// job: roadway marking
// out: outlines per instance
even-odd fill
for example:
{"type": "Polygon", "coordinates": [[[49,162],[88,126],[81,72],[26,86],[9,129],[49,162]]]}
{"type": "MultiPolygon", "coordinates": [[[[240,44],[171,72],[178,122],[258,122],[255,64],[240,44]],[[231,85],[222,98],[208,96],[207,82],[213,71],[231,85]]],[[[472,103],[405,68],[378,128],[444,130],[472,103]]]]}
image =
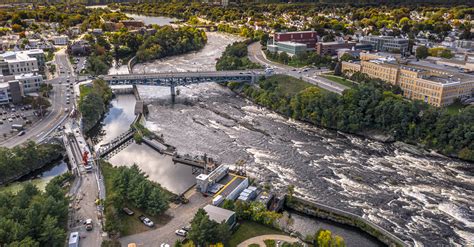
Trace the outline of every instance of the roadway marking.
{"type": "Polygon", "coordinates": [[[219,195],[231,184],[238,178],[239,178],[238,176],[234,176],[229,182],[216,193],[213,197],[214,198],[215,198],[219,195]]]}

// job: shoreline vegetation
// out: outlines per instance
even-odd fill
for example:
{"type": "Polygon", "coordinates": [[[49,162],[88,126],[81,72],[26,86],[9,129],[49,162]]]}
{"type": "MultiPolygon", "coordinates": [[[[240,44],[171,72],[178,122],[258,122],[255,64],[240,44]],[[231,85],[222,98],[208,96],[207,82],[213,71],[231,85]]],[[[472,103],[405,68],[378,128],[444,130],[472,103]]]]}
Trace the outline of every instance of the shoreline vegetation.
{"type": "Polygon", "coordinates": [[[230,82],[225,85],[232,90],[257,104],[266,107],[287,117],[306,122],[313,125],[346,133],[360,135],[370,138],[377,136],[416,145],[429,150],[434,150],[444,155],[469,161],[474,161],[474,144],[472,140],[471,124],[470,119],[474,119],[474,107],[467,107],[455,114],[428,105],[418,101],[407,101],[401,97],[399,87],[394,87],[377,79],[371,79],[362,74],[355,74],[350,79],[360,83],[352,88],[345,90],[342,96],[326,91],[303,81],[296,83],[287,83],[298,79],[277,75],[261,80],[257,86],[245,83],[230,82]],[[443,126],[452,126],[448,130],[443,126]]]}
{"type": "Polygon", "coordinates": [[[36,187],[30,183],[26,183],[18,193],[4,192],[0,192],[0,210],[3,214],[0,218],[0,242],[6,246],[63,246],[66,240],[69,198],[66,194],[69,187],[67,182],[72,179],[73,175],[69,172],[54,178],[48,183],[44,192],[41,191],[36,187]]]}
{"type": "Polygon", "coordinates": [[[64,149],[60,145],[52,144],[37,144],[30,141],[24,145],[11,148],[0,147],[0,170],[2,171],[0,174],[0,185],[5,185],[31,173],[32,172],[42,168],[45,166],[61,159],[63,154],[64,149]]]}
{"type": "Polygon", "coordinates": [[[217,60],[216,67],[216,71],[233,70],[258,69],[262,69],[262,66],[251,61],[247,56],[248,52],[247,46],[253,41],[247,39],[247,41],[235,42],[227,46],[221,57],[217,60]]]}

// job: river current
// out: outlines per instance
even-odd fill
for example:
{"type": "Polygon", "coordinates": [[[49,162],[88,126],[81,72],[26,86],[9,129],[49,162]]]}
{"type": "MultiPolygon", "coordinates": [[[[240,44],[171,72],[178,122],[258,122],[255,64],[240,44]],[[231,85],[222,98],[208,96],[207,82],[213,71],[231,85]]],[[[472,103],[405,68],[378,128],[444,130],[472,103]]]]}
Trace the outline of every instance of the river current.
{"type": "MultiPolygon", "coordinates": [[[[139,86],[141,98],[150,103],[147,127],[157,133],[163,134],[166,141],[177,148],[178,152],[196,155],[207,154],[226,164],[233,165],[239,160],[244,160],[248,174],[269,183],[277,190],[285,191],[288,185],[295,185],[299,196],[355,213],[378,224],[414,246],[471,246],[474,242],[474,181],[472,165],[461,161],[419,151],[402,143],[386,144],[347,134],[322,129],[283,117],[236,95],[228,89],[214,83],[206,83],[181,88],[175,105],[170,104],[169,88],[139,86]]],[[[133,73],[208,70],[214,70],[215,62],[226,46],[238,39],[224,34],[208,33],[208,43],[205,48],[198,52],[137,65],[133,69],[133,73]]]]}
{"type": "MultiPolygon", "coordinates": [[[[146,100],[153,102],[149,107],[150,112],[147,125],[152,130],[164,135],[166,141],[177,147],[178,151],[197,155],[205,153],[230,166],[239,160],[244,160],[249,174],[269,183],[276,189],[284,191],[289,184],[295,185],[297,193],[303,197],[355,213],[380,225],[413,245],[426,246],[466,246],[474,243],[474,182],[472,164],[439,156],[416,151],[404,144],[386,144],[351,135],[325,130],[283,117],[236,95],[222,86],[212,83],[180,87],[180,94],[175,105],[169,104],[169,88],[140,87],[140,96],[146,100]]],[[[144,65],[145,70],[156,72],[169,71],[170,66],[178,70],[184,70],[202,61],[202,57],[185,55],[186,59],[182,57],[168,58],[163,66],[144,65]]],[[[204,64],[203,69],[212,69],[204,64]]]]}

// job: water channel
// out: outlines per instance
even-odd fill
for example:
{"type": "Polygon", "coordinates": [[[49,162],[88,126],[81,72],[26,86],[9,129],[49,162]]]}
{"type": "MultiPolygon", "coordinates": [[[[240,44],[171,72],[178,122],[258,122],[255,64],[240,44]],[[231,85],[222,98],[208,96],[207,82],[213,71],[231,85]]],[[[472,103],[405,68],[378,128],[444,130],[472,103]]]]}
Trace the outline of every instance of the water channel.
{"type": "MultiPolygon", "coordinates": [[[[301,196],[355,213],[383,227],[413,245],[424,246],[464,246],[474,243],[474,182],[472,164],[418,151],[404,144],[386,144],[346,134],[321,129],[283,117],[273,112],[257,106],[249,101],[237,96],[227,89],[213,83],[206,83],[182,88],[176,104],[170,105],[168,88],[152,87],[139,87],[140,97],[152,102],[149,106],[150,113],[146,124],[148,128],[164,136],[166,141],[177,148],[178,152],[196,155],[206,153],[226,164],[232,164],[241,159],[246,160],[248,173],[264,181],[270,182],[275,189],[284,190],[290,184],[295,185],[297,193],[301,196]]],[[[216,50],[223,50],[230,35],[208,35],[209,43],[202,51],[135,66],[134,72],[159,72],[213,69],[213,64],[218,56],[216,50]]],[[[166,161],[160,157],[143,159],[139,158],[143,156],[152,157],[145,149],[132,153],[135,147],[131,145],[127,157],[120,158],[124,166],[134,161],[147,172],[158,174],[156,180],[166,176],[166,171],[156,171],[139,161],[157,166],[166,161]]],[[[343,228],[341,234],[351,246],[372,246],[377,244],[368,238],[356,239],[343,228]]],[[[317,223],[307,223],[309,228],[316,227],[317,223]]],[[[109,128],[106,119],[104,129],[109,128]]],[[[119,96],[116,102],[123,101],[119,96]]]]}
{"type": "Polygon", "coordinates": [[[0,192],[7,191],[15,193],[20,190],[25,183],[31,183],[41,190],[44,190],[49,181],[56,176],[61,175],[67,172],[68,168],[67,164],[63,161],[59,161],[49,165],[46,165],[45,167],[23,177],[16,181],[5,186],[0,186],[0,192]]]}

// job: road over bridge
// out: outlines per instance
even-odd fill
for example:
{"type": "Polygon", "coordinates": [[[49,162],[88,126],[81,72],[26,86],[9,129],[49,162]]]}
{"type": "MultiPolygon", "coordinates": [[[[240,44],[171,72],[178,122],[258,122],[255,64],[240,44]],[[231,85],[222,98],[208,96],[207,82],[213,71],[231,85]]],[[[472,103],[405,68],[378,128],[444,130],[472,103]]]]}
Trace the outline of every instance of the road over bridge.
{"type": "Polygon", "coordinates": [[[256,82],[260,77],[265,76],[265,70],[246,70],[244,71],[212,71],[190,72],[157,73],[141,74],[123,74],[99,76],[99,78],[103,79],[110,85],[144,85],[165,86],[169,86],[171,89],[171,94],[173,98],[176,96],[175,87],[208,82],[225,82],[229,81],[244,82],[256,82]]]}

